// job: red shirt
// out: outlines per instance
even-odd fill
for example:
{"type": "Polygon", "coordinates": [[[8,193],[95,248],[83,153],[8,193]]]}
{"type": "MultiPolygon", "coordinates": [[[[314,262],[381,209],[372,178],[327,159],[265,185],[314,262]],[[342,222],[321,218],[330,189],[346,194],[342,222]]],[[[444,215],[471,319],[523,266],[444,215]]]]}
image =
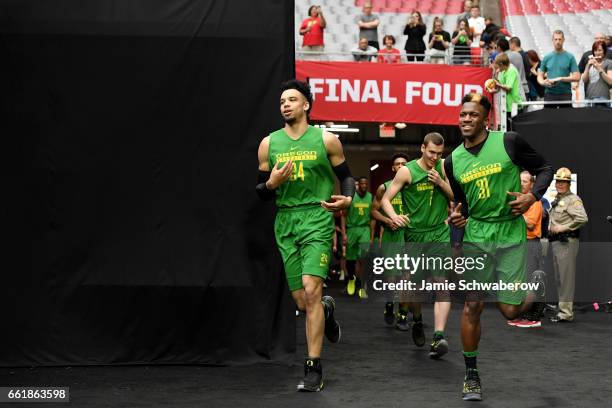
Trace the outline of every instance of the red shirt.
{"type": "Polygon", "coordinates": [[[312,29],[304,34],[303,42],[303,46],[320,46],[324,45],[323,33],[323,29],[321,26],[321,19],[318,17],[314,18],[310,17],[305,19],[304,19],[300,27],[300,31],[310,26],[312,29]]]}
{"type": "Polygon", "coordinates": [[[388,49],[384,48],[380,50],[379,49],[377,60],[380,63],[399,63],[401,58],[400,52],[399,49],[393,48],[390,50],[386,50],[388,49]]]}

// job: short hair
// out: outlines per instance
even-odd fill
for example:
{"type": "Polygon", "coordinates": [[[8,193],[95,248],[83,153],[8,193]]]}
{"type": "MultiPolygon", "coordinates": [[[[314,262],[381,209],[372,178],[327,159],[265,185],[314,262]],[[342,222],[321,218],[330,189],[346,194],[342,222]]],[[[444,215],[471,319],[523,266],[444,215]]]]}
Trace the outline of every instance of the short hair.
{"type": "Polygon", "coordinates": [[[471,10],[475,8],[477,8],[480,12],[480,7],[477,5],[472,5],[470,9],[471,10]]]}
{"type": "Polygon", "coordinates": [[[309,104],[309,109],[306,111],[308,115],[313,105],[313,98],[309,84],[305,82],[300,81],[296,79],[291,79],[281,84],[281,91],[280,89],[281,95],[285,91],[290,89],[294,89],[301,93],[305,97],[309,104]]]}
{"type": "Polygon", "coordinates": [[[476,103],[483,107],[484,111],[488,115],[491,109],[491,104],[487,97],[481,94],[476,93],[472,92],[473,93],[466,94],[462,99],[461,103],[462,105],[466,103],[471,102],[476,103]]]}
{"type": "Polygon", "coordinates": [[[521,41],[519,37],[513,36],[515,37],[511,37],[509,41],[511,45],[512,44],[513,44],[518,47],[521,47],[521,41]]]}
{"type": "Polygon", "coordinates": [[[509,67],[510,63],[509,58],[505,53],[499,53],[495,58],[495,63],[502,66],[507,67],[509,67]]]}
{"type": "Polygon", "coordinates": [[[607,49],[607,45],[605,41],[599,40],[600,41],[595,41],[592,46],[592,53],[594,54],[596,49],[601,47],[602,48],[604,53],[604,57],[605,57],[607,49]]]}
{"type": "Polygon", "coordinates": [[[360,176],[355,180],[358,182],[362,181],[360,180],[364,180],[368,181],[368,178],[364,176],[360,176]]]}
{"type": "Polygon", "coordinates": [[[445,144],[444,143],[444,139],[442,135],[436,132],[430,132],[425,136],[422,144],[426,146],[430,143],[432,143],[437,146],[445,144]]]}
{"type": "Polygon", "coordinates": [[[553,33],[553,38],[555,34],[560,34],[564,39],[564,32],[561,30],[554,30],[553,33]]]}
{"type": "Polygon", "coordinates": [[[391,39],[393,44],[397,43],[396,42],[396,41],[393,35],[385,35],[383,38],[383,43],[384,45],[386,41],[387,39],[387,38],[391,39]]]}
{"type": "Polygon", "coordinates": [[[530,173],[530,172],[526,170],[522,170],[524,171],[521,171],[520,175],[526,174],[529,175],[530,179],[530,183],[531,182],[533,183],[535,180],[535,176],[530,173]]]}
{"type": "Polygon", "coordinates": [[[509,50],[509,43],[508,41],[505,37],[503,38],[498,39],[496,43],[499,48],[503,51],[505,52],[509,50]]]}
{"type": "Polygon", "coordinates": [[[407,161],[409,161],[409,157],[407,154],[403,153],[399,152],[401,153],[396,153],[392,156],[391,160],[393,164],[397,158],[403,158],[407,161]]]}

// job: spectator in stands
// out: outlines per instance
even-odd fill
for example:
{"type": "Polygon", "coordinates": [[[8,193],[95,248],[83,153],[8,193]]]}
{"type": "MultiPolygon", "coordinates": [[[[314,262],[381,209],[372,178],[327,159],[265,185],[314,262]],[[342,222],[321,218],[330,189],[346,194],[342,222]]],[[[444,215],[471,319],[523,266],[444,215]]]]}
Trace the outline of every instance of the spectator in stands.
{"type": "Polygon", "coordinates": [[[382,63],[399,63],[401,59],[401,54],[400,50],[394,47],[396,41],[393,35],[385,35],[383,38],[383,43],[385,46],[383,49],[379,50],[378,55],[377,62],[382,63]]]}
{"type": "Polygon", "coordinates": [[[506,107],[509,118],[512,111],[512,104],[524,101],[521,95],[520,88],[521,90],[520,80],[518,70],[511,64],[507,54],[503,53],[500,53],[496,56],[494,64],[497,76],[496,83],[496,88],[490,93],[496,93],[501,89],[506,92],[506,107]]]}
{"type": "MultiPolygon", "coordinates": [[[[579,81],[580,75],[576,61],[573,55],[563,49],[564,39],[564,33],[560,30],[553,31],[553,40],[554,50],[545,56],[538,73],[538,82],[545,87],[545,101],[572,101],[572,92],[571,83],[579,81]],[[547,74],[546,79],[543,74],[547,74]]],[[[571,104],[562,104],[556,105],[553,104],[544,106],[548,108],[571,107],[571,104]]]]}
{"type": "Polygon", "coordinates": [[[606,100],[610,98],[610,90],[612,87],[612,60],[604,58],[606,51],[606,45],[605,41],[595,41],[592,47],[592,56],[589,58],[582,77],[586,90],[586,98],[595,100],[599,99],[606,100]]]}
{"type": "Polygon", "coordinates": [[[500,32],[501,28],[494,23],[491,17],[487,17],[483,20],[485,20],[485,28],[482,33],[480,41],[479,47],[484,48],[496,37],[497,37],[500,32]]]}
{"type": "MultiPolygon", "coordinates": [[[[403,34],[408,36],[404,47],[406,54],[424,54],[426,50],[425,43],[423,39],[426,33],[426,27],[419,11],[413,11],[407,24],[404,29],[403,34]]],[[[424,56],[407,56],[407,61],[424,61],[424,56]]]]}
{"type": "Polygon", "coordinates": [[[526,100],[525,95],[529,94],[529,87],[527,82],[525,68],[523,62],[522,56],[518,52],[514,51],[510,51],[509,41],[504,38],[497,40],[497,48],[498,52],[506,53],[509,59],[511,64],[516,68],[519,73],[519,75],[523,100],[526,100]]]}
{"type": "Polygon", "coordinates": [[[454,46],[453,57],[453,63],[457,65],[463,65],[461,64],[469,65],[471,61],[471,56],[470,49],[472,41],[472,37],[469,29],[469,25],[467,19],[462,19],[458,21],[456,29],[453,33],[451,42],[454,46]]]}
{"type": "Polygon", "coordinates": [[[430,62],[435,63],[444,64],[447,55],[446,51],[450,45],[451,38],[449,33],[443,30],[443,20],[439,17],[435,17],[434,20],[432,31],[429,36],[428,42],[430,62]]]}
{"type": "Polygon", "coordinates": [[[480,8],[476,6],[472,6],[470,13],[470,19],[469,17],[468,22],[473,38],[472,47],[476,48],[480,47],[480,42],[482,34],[486,28],[486,24],[484,18],[480,16],[480,8]]]}
{"type": "Polygon", "coordinates": [[[459,21],[465,19],[463,20],[468,20],[471,16],[470,12],[473,4],[471,0],[468,0],[464,1],[464,12],[458,15],[457,22],[459,25],[459,21]]]}
{"type": "MultiPolygon", "coordinates": [[[[312,51],[323,52],[324,48],[324,35],[323,31],[327,25],[320,6],[313,6],[308,9],[308,18],[304,19],[300,27],[299,33],[304,36],[302,49],[305,51],[312,51]]],[[[307,53],[303,59],[307,59],[313,56],[307,53]]]]}
{"type": "Polygon", "coordinates": [[[358,43],[358,47],[354,48],[351,52],[355,61],[362,62],[370,62],[374,56],[375,57],[377,53],[377,49],[373,47],[368,44],[368,40],[365,38],[361,38],[358,43]]]}
{"type": "Polygon", "coordinates": [[[530,68],[527,76],[529,87],[529,93],[527,99],[531,101],[535,101],[544,96],[544,87],[538,83],[538,71],[541,65],[541,61],[536,51],[534,50],[528,50],[527,53],[530,65],[530,68]]]}
{"type": "Polygon", "coordinates": [[[522,50],[521,45],[521,39],[515,36],[511,37],[509,41],[510,51],[517,52],[522,56],[524,69],[526,76],[528,76],[531,66],[528,55],[526,51],[522,50]]]}
{"type": "MultiPolygon", "coordinates": [[[[589,55],[593,55],[591,48],[583,53],[578,65],[579,71],[581,74],[585,72],[585,69],[589,59],[589,55]]],[[[601,41],[606,41],[606,36],[602,33],[596,33],[594,37],[594,42],[601,41]]],[[[608,50],[606,44],[606,54],[605,54],[607,59],[612,59],[612,52],[608,50]]]]}
{"type": "Polygon", "coordinates": [[[378,40],[378,33],[377,28],[380,22],[378,15],[372,13],[372,3],[366,2],[363,7],[363,13],[357,19],[357,23],[359,27],[359,37],[368,39],[368,44],[373,47],[379,50],[380,48],[378,40]]]}

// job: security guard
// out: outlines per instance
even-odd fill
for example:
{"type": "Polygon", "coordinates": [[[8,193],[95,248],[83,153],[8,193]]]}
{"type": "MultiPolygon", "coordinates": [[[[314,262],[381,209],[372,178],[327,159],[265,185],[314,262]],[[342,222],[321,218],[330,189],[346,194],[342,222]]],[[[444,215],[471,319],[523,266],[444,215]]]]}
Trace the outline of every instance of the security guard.
{"type": "Polygon", "coordinates": [[[576,259],[579,246],[579,229],[587,223],[588,218],[581,199],[575,194],[570,191],[571,172],[566,166],[557,170],[554,177],[557,196],[551,204],[550,216],[549,237],[552,247],[554,269],[559,281],[559,310],[557,315],[551,318],[552,323],[569,322],[573,321],[573,301],[575,286],[576,259]]]}

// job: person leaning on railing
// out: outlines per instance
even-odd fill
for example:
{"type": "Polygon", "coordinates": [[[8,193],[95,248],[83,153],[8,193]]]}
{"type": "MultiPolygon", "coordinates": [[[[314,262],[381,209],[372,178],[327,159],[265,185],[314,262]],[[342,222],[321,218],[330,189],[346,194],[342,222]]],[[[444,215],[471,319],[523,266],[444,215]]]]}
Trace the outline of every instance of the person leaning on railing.
{"type": "Polygon", "coordinates": [[[506,53],[501,53],[495,57],[494,66],[497,74],[496,87],[491,93],[497,92],[501,89],[506,92],[506,109],[509,114],[512,110],[512,105],[523,101],[520,91],[521,84],[518,71],[510,62],[506,53]]]}
{"type": "Polygon", "coordinates": [[[378,50],[368,44],[368,38],[361,38],[357,47],[351,50],[351,54],[352,54],[355,61],[360,62],[371,62],[376,55],[378,50]]]}

